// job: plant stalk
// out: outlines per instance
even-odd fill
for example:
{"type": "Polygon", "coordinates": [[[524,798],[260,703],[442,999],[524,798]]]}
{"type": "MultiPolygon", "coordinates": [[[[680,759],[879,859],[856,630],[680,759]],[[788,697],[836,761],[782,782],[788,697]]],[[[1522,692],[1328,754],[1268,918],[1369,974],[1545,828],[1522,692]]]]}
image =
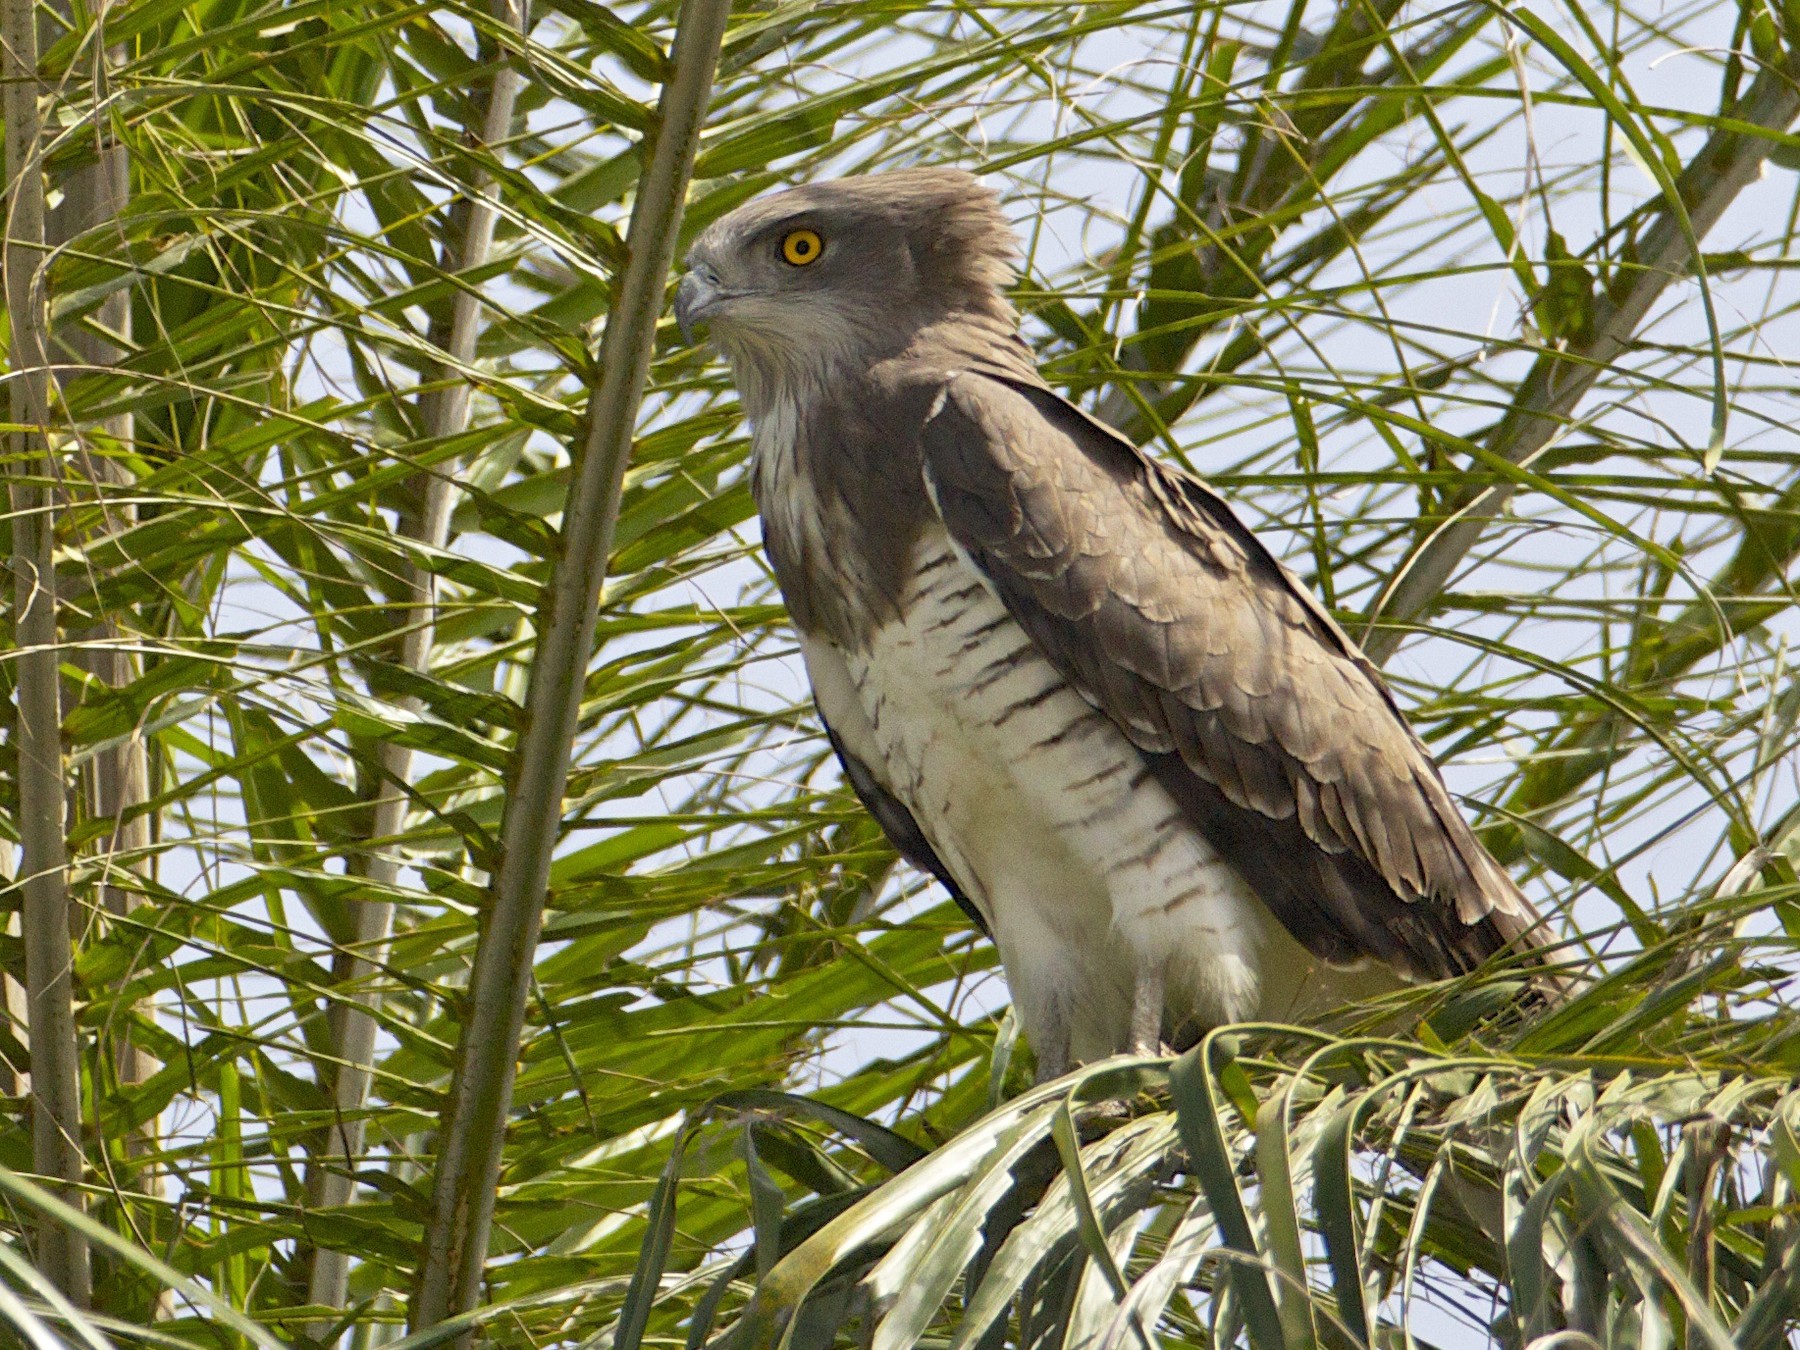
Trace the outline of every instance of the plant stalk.
{"type": "MultiPolygon", "coordinates": [[[[0,891],[8,896],[8,908],[0,914],[0,932],[13,939],[20,937],[19,897],[15,888],[17,877],[17,853],[11,841],[0,839],[0,891]]],[[[25,986],[21,983],[22,971],[0,968],[0,1015],[5,1017],[9,1026],[23,1030],[28,1029],[28,1009],[25,986]]],[[[0,1051],[0,1094],[16,1098],[25,1097],[30,1091],[29,1073],[24,1059],[15,1062],[12,1056],[0,1051]]]]}
{"type": "MultiPolygon", "coordinates": [[[[399,882],[402,860],[396,842],[404,829],[413,759],[411,748],[385,740],[378,749],[380,780],[372,815],[367,873],[377,894],[355,909],[356,930],[352,947],[336,972],[347,993],[332,1009],[331,1034],[337,1065],[332,1087],[334,1117],[309,1190],[309,1205],[332,1209],[350,1203],[366,1136],[365,1107],[371,1083],[378,1026],[374,1009],[380,995],[368,985],[386,958],[395,912],[389,895],[399,882]]],[[[427,341],[447,354],[420,400],[420,426],[428,442],[454,436],[468,427],[471,387],[453,374],[473,361],[480,332],[480,299],[471,289],[457,289],[449,306],[434,318],[427,341]]],[[[440,269],[448,275],[472,271],[488,263],[498,216],[499,183],[478,166],[453,209],[440,269]]],[[[406,612],[398,661],[406,670],[427,671],[435,641],[436,589],[432,571],[411,559],[405,563],[406,612]]],[[[493,74],[470,131],[478,146],[495,155],[508,136],[523,77],[506,51],[494,52],[493,74]]],[[[440,471],[420,473],[415,486],[419,508],[400,522],[401,533],[433,553],[447,546],[456,475],[440,471]]],[[[346,1251],[315,1246],[309,1276],[308,1303],[340,1310],[347,1303],[350,1256],[346,1251]]],[[[527,17],[523,0],[494,0],[493,13],[500,23],[522,34],[527,17]]],[[[333,1325],[322,1321],[309,1330],[321,1342],[333,1325]]],[[[417,708],[418,699],[401,698],[402,707],[417,708]]]]}
{"type": "Polygon", "coordinates": [[[543,608],[502,832],[502,850],[482,922],[438,1155],[435,1184],[409,1318],[416,1331],[476,1305],[484,1269],[519,1044],[553,852],[559,840],[562,805],[605,573],[614,535],[622,489],[687,188],[729,14],[729,0],[689,0],[682,5],[666,80],[647,144],[627,239],[627,262],[614,292],[599,354],[597,383],[590,400],[587,433],[571,477],[558,556],[543,608]]]}
{"type": "MultiPolygon", "coordinates": [[[[53,565],[55,499],[48,441],[50,382],[44,297],[38,283],[46,239],[36,15],[33,0],[3,0],[0,4],[0,58],[9,206],[1,258],[11,330],[8,379],[12,422],[7,468],[11,481],[15,642],[17,785],[21,855],[19,868],[31,1076],[30,1121],[34,1168],[66,1203],[81,1208],[84,1162],[81,1138],[79,1042],[74,1013],[72,928],[67,873],[56,586],[53,565]]],[[[79,1308],[90,1301],[90,1260],[87,1242],[77,1231],[45,1215],[38,1223],[36,1259],[39,1269],[79,1308]]]]}
{"type": "MultiPolygon", "coordinates": [[[[1515,465],[1528,463],[1563,428],[1596,379],[1627,351],[1648,314],[1670,284],[1688,275],[1697,246],[1743,189],[1757,177],[1775,142],[1769,137],[1723,127],[1712,134],[1675,183],[1691,225],[1693,243],[1672,206],[1662,202],[1640,239],[1637,264],[1620,278],[1611,295],[1597,296],[1591,339],[1542,353],[1533,364],[1510,408],[1488,438],[1487,448],[1515,465]]],[[[1428,523],[1371,608],[1361,642],[1370,659],[1383,664],[1401,644],[1409,624],[1437,601],[1455,571],[1511,497],[1515,484],[1504,480],[1464,494],[1443,517],[1428,523]]],[[[1783,132],[1800,116],[1800,84],[1789,70],[1765,67],[1727,116],[1730,122],[1783,132]]]]}
{"type": "MultiPolygon", "coordinates": [[[[134,810],[149,798],[145,740],[135,734],[96,752],[81,784],[89,819],[112,822],[112,829],[95,843],[103,878],[97,896],[106,914],[121,920],[144,901],[142,891],[129,878],[153,875],[151,820],[134,810]]],[[[112,138],[104,113],[96,111],[92,127],[94,157],[52,174],[61,202],[47,214],[46,243],[54,251],[110,226],[116,230],[130,191],[125,147],[112,138]]],[[[95,521],[84,533],[83,543],[116,536],[137,522],[130,495],[112,491],[128,484],[128,471],[95,435],[120,448],[133,444],[134,417],[123,411],[96,423],[64,418],[74,449],[62,486],[67,503],[90,511],[95,521]]],[[[78,319],[66,320],[51,332],[56,379],[66,413],[74,387],[83,377],[112,368],[122,360],[131,332],[131,291],[122,288],[103,298],[85,324],[78,319]]],[[[113,690],[126,688],[141,674],[118,619],[103,612],[98,594],[74,603],[94,618],[73,635],[72,659],[101,686],[113,690]]],[[[132,1041],[129,1022],[110,1028],[110,1067],[120,1085],[141,1084],[160,1066],[154,1056],[132,1041]]],[[[123,57],[120,52],[94,44],[88,96],[98,109],[106,96],[109,67],[123,57]]],[[[155,1120],[131,1133],[124,1146],[138,1155],[155,1146],[155,1120]]],[[[67,0],[53,0],[53,8],[72,28],[81,20],[67,0]]],[[[71,701],[79,699],[77,686],[70,684],[71,701]]],[[[151,1177],[138,1179],[147,1191],[151,1177]]]]}

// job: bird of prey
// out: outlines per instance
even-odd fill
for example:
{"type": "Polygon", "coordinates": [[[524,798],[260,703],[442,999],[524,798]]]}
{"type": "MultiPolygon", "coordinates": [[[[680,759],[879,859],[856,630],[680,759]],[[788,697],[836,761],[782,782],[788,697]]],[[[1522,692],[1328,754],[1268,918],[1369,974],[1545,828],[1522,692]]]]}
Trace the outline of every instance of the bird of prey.
{"type": "Polygon", "coordinates": [[[995,940],[1016,1011],[1046,1079],[1076,1062],[1187,1041],[1196,1031],[1247,1018],[1290,1020],[1375,988],[1463,973],[1510,945],[1531,945],[1539,918],[1473,834],[1378,672],[1314,598],[1203,482],[1160,463],[1050,389],[1040,376],[1005,293],[1018,245],[995,195],[965,172],[912,169],[801,186],[752,200],[710,225],[693,244],[675,302],[684,334],[703,324],[729,361],[752,432],[751,480],[769,560],[794,622],[816,703],[851,784],[902,855],[939,879],[995,940]]]}

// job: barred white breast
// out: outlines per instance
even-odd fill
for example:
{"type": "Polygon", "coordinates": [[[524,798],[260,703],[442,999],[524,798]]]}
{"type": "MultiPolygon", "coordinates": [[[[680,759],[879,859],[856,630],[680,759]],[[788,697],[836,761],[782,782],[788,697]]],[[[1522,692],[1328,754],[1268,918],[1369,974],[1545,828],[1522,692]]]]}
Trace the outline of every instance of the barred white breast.
{"type": "Polygon", "coordinates": [[[1044,659],[978,573],[937,528],[922,541],[903,617],[879,629],[867,651],[847,654],[816,635],[802,647],[822,713],[851,750],[906,807],[994,932],[1019,1016],[1047,1074],[1132,1043],[1133,994],[1148,966],[1166,991],[1160,1034],[1254,1017],[1286,1021],[1327,994],[1348,997],[1342,981],[1357,975],[1325,968],[1284,931],[1236,872],[1192,827],[1111,719],[1081,698],[1044,659]]]}

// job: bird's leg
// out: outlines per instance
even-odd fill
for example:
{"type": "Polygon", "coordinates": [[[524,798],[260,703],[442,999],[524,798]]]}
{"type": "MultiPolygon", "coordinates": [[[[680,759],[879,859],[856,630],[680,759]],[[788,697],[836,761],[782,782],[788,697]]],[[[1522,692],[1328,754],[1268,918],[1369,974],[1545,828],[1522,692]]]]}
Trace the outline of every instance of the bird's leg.
{"type": "Polygon", "coordinates": [[[1166,968],[1161,959],[1141,957],[1138,963],[1128,1044],[1127,1048],[1132,1054],[1153,1055],[1160,1053],[1165,998],[1166,968]]]}
{"type": "Polygon", "coordinates": [[[1046,1010],[1040,1016],[1041,1025],[1033,1029],[1031,1039],[1036,1058],[1036,1082],[1041,1084],[1063,1076],[1071,1069],[1071,1029],[1068,1017],[1060,1009],[1046,1010]]]}

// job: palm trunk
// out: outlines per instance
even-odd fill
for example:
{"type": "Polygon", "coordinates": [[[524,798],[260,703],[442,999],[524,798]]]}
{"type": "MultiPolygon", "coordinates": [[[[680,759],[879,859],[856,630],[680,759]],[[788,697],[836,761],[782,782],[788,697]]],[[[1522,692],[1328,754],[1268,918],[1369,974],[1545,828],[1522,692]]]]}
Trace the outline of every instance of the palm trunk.
{"type": "MultiPolygon", "coordinates": [[[[355,943],[337,972],[348,992],[332,1009],[331,1036],[337,1064],[333,1085],[334,1120],[309,1187],[309,1205],[327,1208],[349,1204],[355,1189],[354,1174],[364,1149],[366,1104],[374,1060],[377,1023],[373,1009],[378,995],[366,986],[384,961],[392,929],[393,904],[384,898],[357,907],[355,943]]],[[[427,440],[446,438],[466,429],[471,389],[453,373],[474,359],[481,307],[474,291],[459,289],[447,311],[433,322],[428,340],[448,357],[420,401],[420,425],[427,440]]],[[[399,881],[401,859],[393,843],[404,829],[412,760],[411,749],[385,741],[380,748],[380,781],[372,818],[367,875],[383,895],[399,881]]],[[[497,216],[498,184],[478,169],[453,211],[441,270],[452,275],[484,267],[491,249],[497,216]]],[[[410,670],[428,670],[435,630],[435,586],[430,571],[408,563],[405,581],[409,612],[401,642],[400,663],[410,670]]],[[[402,522],[402,533],[434,552],[447,544],[453,497],[453,473],[422,473],[416,485],[417,513],[402,522]]],[[[493,76],[477,126],[469,128],[480,146],[495,154],[510,132],[521,76],[504,51],[494,53],[493,76]]],[[[348,1298],[349,1255],[344,1251],[314,1248],[309,1279],[309,1303],[341,1310],[348,1298]]],[[[510,29],[523,33],[526,15],[522,0],[495,0],[494,16],[510,29]]],[[[314,1338],[325,1338],[331,1324],[319,1323],[310,1329],[314,1338]]]]}
{"type": "Polygon", "coordinates": [[[515,1067],[552,854],[558,842],[563,799],[606,565],[611,550],[621,491],[682,210],[729,12],[729,0],[690,0],[684,4],[630,222],[625,270],[614,292],[598,361],[599,380],[590,400],[587,437],[573,468],[556,566],[543,612],[502,829],[502,852],[481,929],[440,1146],[410,1320],[416,1330],[476,1306],[485,1264],[515,1067]]]}
{"type": "MultiPolygon", "coordinates": [[[[55,469],[48,459],[49,387],[44,298],[36,282],[44,255],[45,201],[42,176],[36,19],[33,0],[5,0],[0,19],[0,74],[4,81],[4,116],[10,208],[2,256],[11,329],[10,380],[12,421],[20,427],[10,438],[17,712],[14,737],[22,851],[19,867],[31,1073],[31,1129],[34,1169],[52,1183],[60,1199],[80,1207],[82,1173],[79,1048],[73,1007],[71,922],[64,833],[64,792],[56,590],[53,566],[55,469]]],[[[37,1265],[77,1306],[87,1306],[90,1292],[89,1251],[84,1237],[46,1216],[37,1228],[37,1265]]]]}

